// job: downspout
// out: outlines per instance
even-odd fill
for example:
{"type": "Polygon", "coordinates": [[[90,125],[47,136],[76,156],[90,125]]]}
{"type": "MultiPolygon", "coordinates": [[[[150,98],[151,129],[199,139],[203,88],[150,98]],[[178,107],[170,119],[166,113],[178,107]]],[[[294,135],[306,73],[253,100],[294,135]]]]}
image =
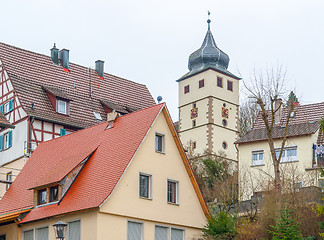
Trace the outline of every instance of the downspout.
{"type": "Polygon", "coordinates": [[[31,153],[32,145],[32,133],[33,123],[35,119],[35,117],[30,117],[29,124],[29,140],[28,138],[29,144],[28,144],[29,146],[28,153],[31,153]]]}

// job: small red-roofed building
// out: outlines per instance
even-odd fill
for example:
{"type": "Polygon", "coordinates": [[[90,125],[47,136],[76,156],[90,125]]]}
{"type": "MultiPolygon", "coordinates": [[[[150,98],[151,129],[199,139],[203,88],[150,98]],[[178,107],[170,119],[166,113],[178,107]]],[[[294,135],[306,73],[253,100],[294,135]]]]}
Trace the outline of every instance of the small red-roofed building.
{"type": "MultiPolygon", "coordinates": [[[[146,86],[126,79],[109,74],[104,72],[104,62],[100,60],[96,61],[93,68],[81,66],[77,64],[69,62],[69,50],[65,49],[60,50],[54,46],[50,51],[48,56],[5,44],[0,42],[0,123],[3,115],[11,125],[15,126],[15,129],[0,129],[0,151],[0,181],[9,178],[13,180],[20,171],[31,154],[40,143],[95,125],[102,121],[106,121],[109,114],[115,112],[123,115],[156,104],[146,86]]],[[[2,197],[5,191],[10,187],[10,183],[0,184],[0,197],[2,197]]]]}
{"type": "Polygon", "coordinates": [[[0,201],[0,236],[4,236],[8,239],[16,239],[31,240],[35,239],[50,240],[55,240],[53,224],[62,221],[67,224],[66,231],[66,240],[73,240],[88,239],[95,240],[108,239],[129,240],[156,239],[180,240],[198,238],[209,216],[209,212],[165,104],[163,103],[125,115],[114,118],[91,127],[46,142],[40,143],[16,179],[0,201]]]}

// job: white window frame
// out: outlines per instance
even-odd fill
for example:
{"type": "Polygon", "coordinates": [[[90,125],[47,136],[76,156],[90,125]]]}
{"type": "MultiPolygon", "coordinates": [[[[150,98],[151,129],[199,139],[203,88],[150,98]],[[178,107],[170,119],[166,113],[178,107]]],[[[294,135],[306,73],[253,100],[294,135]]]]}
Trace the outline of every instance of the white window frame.
{"type": "Polygon", "coordinates": [[[4,134],[3,137],[3,150],[5,150],[9,148],[9,132],[8,132],[4,134]]]}
{"type": "Polygon", "coordinates": [[[4,114],[8,113],[9,111],[10,113],[9,102],[8,102],[4,104],[4,114]]]}
{"type": "MultiPolygon", "coordinates": [[[[297,156],[298,152],[297,154],[297,146],[288,146],[284,148],[283,151],[282,158],[281,156],[280,163],[282,163],[294,162],[298,161],[297,156]],[[294,156],[288,157],[287,155],[287,151],[292,149],[296,150],[296,156],[294,156]]],[[[276,148],[275,151],[278,159],[277,151],[278,152],[280,153],[280,149],[282,148],[276,148]]]]}
{"type": "Polygon", "coordinates": [[[128,224],[129,222],[141,224],[141,240],[143,240],[144,236],[144,223],[143,221],[139,221],[130,219],[127,220],[127,224],[126,239],[128,240],[128,224]]]}
{"type": "Polygon", "coordinates": [[[252,166],[260,166],[264,165],[264,150],[252,150],[252,166]],[[257,155],[257,160],[254,160],[254,155],[257,155]],[[260,159],[260,154],[262,154],[262,159],[260,159]]]}
{"type": "Polygon", "coordinates": [[[67,115],[68,113],[68,102],[63,100],[57,99],[57,112],[63,114],[67,115]],[[66,110],[64,112],[60,110],[60,103],[64,103],[65,107],[64,109],[66,110]]]}
{"type": "Polygon", "coordinates": [[[167,184],[166,189],[167,187],[166,191],[167,195],[166,197],[167,197],[166,201],[167,199],[167,203],[177,205],[179,205],[179,195],[180,197],[179,191],[180,187],[179,186],[179,181],[177,180],[171,179],[167,179],[167,184]],[[175,200],[177,201],[173,202],[172,202],[168,200],[168,183],[171,182],[172,182],[176,184],[176,189],[175,187],[176,191],[175,198],[176,198],[175,200]]]}
{"type": "MultiPolygon", "coordinates": [[[[7,181],[11,181],[12,183],[12,178],[13,176],[12,171],[7,173],[6,174],[6,179],[7,181]]],[[[7,183],[9,184],[6,184],[6,190],[8,190],[11,185],[12,184],[7,183]]]]}
{"type": "Polygon", "coordinates": [[[156,152],[161,153],[165,153],[165,135],[161,133],[156,132],[155,135],[154,141],[155,145],[154,147],[156,152]],[[157,136],[160,136],[162,140],[162,148],[160,151],[157,147],[157,136]]]}
{"type": "Polygon", "coordinates": [[[139,182],[138,187],[139,185],[139,197],[143,199],[147,199],[152,200],[152,175],[147,173],[139,172],[139,179],[138,177],[139,182]],[[142,196],[141,195],[141,184],[140,179],[141,175],[147,177],[148,177],[148,186],[149,184],[147,191],[148,189],[148,197],[142,196]]]}
{"type": "Polygon", "coordinates": [[[155,224],[154,227],[154,240],[155,240],[155,235],[156,227],[160,227],[167,228],[168,234],[167,236],[167,240],[171,240],[171,230],[174,229],[183,231],[183,240],[185,240],[186,239],[185,228],[174,227],[172,226],[157,224],[155,224]]]}

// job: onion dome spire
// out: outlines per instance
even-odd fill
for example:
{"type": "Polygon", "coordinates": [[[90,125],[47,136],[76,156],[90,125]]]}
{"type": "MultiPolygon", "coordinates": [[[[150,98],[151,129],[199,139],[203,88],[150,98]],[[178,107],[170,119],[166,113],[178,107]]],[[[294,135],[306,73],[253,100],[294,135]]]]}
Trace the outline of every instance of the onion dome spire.
{"type": "Polygon", "coordinates": [[[211,21],[209,18],[210,12],[208,12],[208,21],[207,19],[208,26],[208,30],[206,34],[205,38],[200,48],[191,54],[189,58],[188,65],[190,72],[197,71],[204,69],[208,67],[211,67],[222,70],[227,70],[229,62],[229,58],[228,55],[218,48],[216,44],[212,34],[210,30],[210,25],[211,21]]]}

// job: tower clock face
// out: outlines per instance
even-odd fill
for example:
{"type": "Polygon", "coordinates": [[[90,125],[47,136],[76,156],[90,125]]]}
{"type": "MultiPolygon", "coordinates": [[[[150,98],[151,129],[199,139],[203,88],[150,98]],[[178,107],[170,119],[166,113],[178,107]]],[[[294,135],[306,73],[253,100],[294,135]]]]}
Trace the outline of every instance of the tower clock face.
{"type": "Polygon", "coordinates": [[[197,118],[198,116],[198,108],[196,107],[194,108],[192,108],[191,111],[191,119],[197,118]]]}
{"type": "Polygon", "coordinates": [[[222,117],[227,118],[229,117],[229,109],[224,107],[222,107],[222,117]]]}

